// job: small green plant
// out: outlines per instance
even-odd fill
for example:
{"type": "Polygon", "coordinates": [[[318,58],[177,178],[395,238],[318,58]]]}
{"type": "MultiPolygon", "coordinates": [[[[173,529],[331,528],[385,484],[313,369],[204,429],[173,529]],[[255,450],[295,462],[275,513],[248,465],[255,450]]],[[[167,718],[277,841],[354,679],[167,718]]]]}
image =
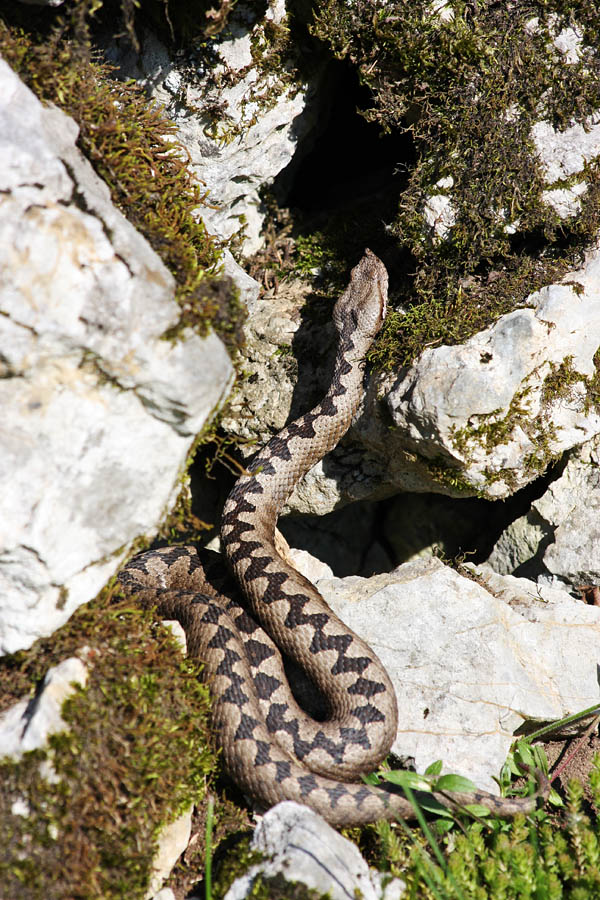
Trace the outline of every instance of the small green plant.
{"type": "Polygon", "coordinates": [[[211,795],[208,799],[206,815],[205,840],[205,870],[204,874],[205,882],[205,900],[212,900],[212,849],[214,816],[214,801],[211,795]]]}
{"type": "MultiPolygon", "coordinates": [[[[593,809],[585,809],[584,790],[578,781],[570,781],[564,801],[553,789],[548,796],[549,806],[539,809],[526,818],[521,815],[507,821],[496,818],[480,805],[467,806],[458,814],[439,807],[431,791],[471,791],[475,788],[468,780],[456,775],[440,775],[442,762],[433,763],[423,775],[401,771],[381,771],[368,779],[372,784],[385,780],[401,786],[413,807],[419,826],[411,829],[403,822],[393,823],[381,822],[362,830],[358,840],[372,862],[407,883],[406,896],[415,900],[547,900],[587,900],[600,894],[600,756],[596,755],[587,783],[593,809]]],[[[536,769],[547,775],[548,765],[544,749],[532,742],[581,720],[592,719],[584,740],[600,722],[600,705],[595,705],[515,741],[498,780],[504,795],[526,795],[535,789],[533,775],[536,769]],[[527,779],[521,788],[513,787],[514,777],[527,779]]],[[[558,778],[558,768],[551,778],[558,778]]]]}

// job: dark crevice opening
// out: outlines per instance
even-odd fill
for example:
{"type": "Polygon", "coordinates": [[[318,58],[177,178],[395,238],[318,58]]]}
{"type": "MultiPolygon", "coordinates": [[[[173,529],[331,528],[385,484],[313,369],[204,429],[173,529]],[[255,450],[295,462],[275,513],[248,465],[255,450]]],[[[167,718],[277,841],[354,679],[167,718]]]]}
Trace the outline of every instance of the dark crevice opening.
{"type": "Polygon", "coordinates": [[[288,205],[306,213],[329,211],[381,195],[390,193],[397,197],[406,180],[406,168],[415,160],[411,135],[399,133],[384,135],[377,124],[366,120],[358,111],[368,109],[373,103],[370,89],[360,85],[356,72],[344,63],[330,63],[324,79],[329,86],[326,91],[326,98],[321,106],[311,147],[304,153],[299,149],[299,161],[294,162],[277,177],[274,184],[275,193],[288,205]],[[293,173],[293,182],[289,189],[290,177],[293,173]]]}
{"type": "Polygon", "coordinates": [[[279,527],[292,546],[306,550],[331,566],[338,577],[353,575],[368,576],[393,569],[432,544],[437,544],[441,557],[446,560],[462,559],[478,564],[486,560],[501,535],[512,522],[528,513],[533,502],[543,495],[553,481],[560,477],[566,463],[566,458],[553,465],[541,476],[505,500],[492,501],[473,497],[461,499],[433,493],[399,494],[378,503],[364,502],[350,505],[323,516],[296,516],[280,520],[279,527]],[[402,532],[402,545],[389,538],[398,527],[402,532]],[[360,543],[366,539],[370,544],[360,543]]]}

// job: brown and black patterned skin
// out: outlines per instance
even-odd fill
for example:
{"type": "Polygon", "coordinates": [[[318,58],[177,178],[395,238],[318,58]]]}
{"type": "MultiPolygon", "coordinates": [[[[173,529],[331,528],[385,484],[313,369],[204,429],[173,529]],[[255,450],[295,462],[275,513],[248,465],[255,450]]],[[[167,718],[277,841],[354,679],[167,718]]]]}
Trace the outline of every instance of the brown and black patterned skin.
{"type": "MultiPolygon", "coordinates": [[[[333,316],[340,340],[331,386],[319,405],[284,429],[266,445],[234,487],[225,504],[221,527],[221,546],[246,600],[223,596],[205,570],[194,547],[172,547],[146,553],[129,562],[119,577],[126,591],[146,605],[156,605],[160,616],[179,619],[186,632],[189,652],[203,660],[213,700],[213,722],[229,775],[265,807],[290,798],[310,806],[335,825],[361,824],[382,818],[413,817],[413,807],[404,797],[381,788],[355,783],[361,774],[374,769],[388,753],[397,731],[397,704],[391,681],[375,653],[333,613],[315,587],[287,562],[275,522],[294,486],[311,467],[335,446],[348,429],[362,397],[365,356],[385,317],[388,279],[385,267],[369,249],[352,272],[349,286],[336,303],[333,316]],[[328,713],[324,722],[311,718],[294,699],[283,666],[281,652],[300,666],[325,698],[328,713]]],[[[523,800],[505,800],[480,792],[473,794],[435,794],[447,807],[479,802],[503,817],[534,810],[537,795],[523,800]]],[[[541,784],[538,794],[545,794],[548,786],[541,784]]]]}

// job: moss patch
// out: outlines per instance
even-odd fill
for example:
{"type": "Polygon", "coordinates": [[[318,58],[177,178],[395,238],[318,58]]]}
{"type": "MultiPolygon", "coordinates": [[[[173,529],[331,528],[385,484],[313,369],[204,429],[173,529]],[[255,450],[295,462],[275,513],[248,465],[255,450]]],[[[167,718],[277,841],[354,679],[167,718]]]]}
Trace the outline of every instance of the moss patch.
{"type": "MultiPolygon", "coordinates": [[[[327,0],[315,13],[313,31],[339,57],[355,66],[363,83],[372,90],[373,103],[362,113],[385,131],[411,131],[418,156],[390,227],[399,247],[410,253],[413,276],[405,298],[408,308],[405,317],[390,315],[371,357],[378,366],[389,367],[412,362],[425,346],[459,343],[522,303],[529,293],[553,281],[577,263],[582,248],[591,243],[600,229],[600,172],[596,162],[588,163],[579,178],[587,184],[578,215],[562,221],[541,195],[548,188],[532,138],[532,126],[544,119],[558,131],[600,109],[600,9],[589,0],[517,4],[477,3],[386,2],[327,0]],[[580,33],[579,58],[569,63],[554,41],[567,27],[580,33]],[[435,230],[429,198],[436,196],[452,204],[445,228],[435,230]]],[[[565,188],[572,178],[550,185],[565,188]]]]}
{"type": "Polygon", "coordinates": [[[215,756],[208,748],[208,691],[199,681],[199,664],[182,658],[171,632],[153,622],[151,613],[134,608],[129,601],[115,601],[107,591],[100,599],[77,611],[63,628],[31,649],[0,659],[0,695],[3,705],[31,692],[50,666],[88,646],[89,679],[85,688],[79,689],[65,702],[63,716],[69,731],[51,737],[48,749],[26,754],[21,761],[0,760],[0,879],[6,896],[62,900],[66,897],[105,898],[142,897],[147,886],[157,836],[161,828],[203,797],[207,779],[215,769],[215,756]],[[58,780],[52,785],[40,775],[40,762],[50,760],[58,780]],[[30,810],[26,815],[20,815],[14,801],[30,810]]]}
{"type": "Polygon", "coordinates": [[[579,401],[582,405],[585,413],[592,411],[600,412],[600,349],[594,356],[595,373],[591,376],[587,376],[574,369],[572,362],[573,356],[567,356],[560,365],[552,366],[550,373],[546,376],[543,386],[542,401],[546,406],[556,399],[573,401],[574,397],[574,389],[578,384],[581,388],[577,393],[579,401]]]}

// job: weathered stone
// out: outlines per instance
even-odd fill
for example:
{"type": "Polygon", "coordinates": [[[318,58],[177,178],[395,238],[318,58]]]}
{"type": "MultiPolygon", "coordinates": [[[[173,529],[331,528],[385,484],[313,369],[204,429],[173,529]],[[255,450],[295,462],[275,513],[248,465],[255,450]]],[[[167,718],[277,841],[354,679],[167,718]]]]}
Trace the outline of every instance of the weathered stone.
{"type": "Polygon", "coordinates": [[[189,152],[191,161],[210,193],[210,202],[215,208],[202,209],[202,217],[211,232],[223,238],[242,233],[244,254],[251,255],[262,246],[261,229],[265,213],[259,193],[289,164],[300,142],[315,126],[317,112],[308,101],[311,86],[285,77],[289,64],[261,67],[261,58],[270,48],[264,24],[285,28],[288,11],[285,0],[269,0],[263,16],[257,18],[252,4],[239,3],[225,29],[210,43],[218,62],[209,64],[197,62],[195,74],[190,78],[189,71],[195,64],[179,65],[170,58],[167,50],[155,35],[147,31],[142,36],[141,54],[125,54],[114,44],[108,53],[122,70],[144,84],[156,99],[165,106],[178,126],[178,137],[189,152]]]}
{"type": "Polygon", "coordinates": [[[370,870],[355,845],[340,835],[317,814],[306,807],[293,802],[281,802],[262,817],[253,835],[251,849],[262,853],[263,861],[251,867],[248,872],[233,883],[225,896],[225,900],[241,900],[252,895],[253,885],[259,876],[266,880],[275,878],[283,879],[292,885],[298,883],[333,900],[345,900],[359,896],[365,900],[397,900],[403,895],[404,885],[398,878],[385,883],[380,873],[370,870]]]}
{"type": "Polygon", "coordinates": [[[559,477],[550,483],[545,493],[533,503],[529,512],[512,523],[501,536],[488,560],[493,569],[501,573],[510,573],[518,569],[531,578],[537,578],[541,583],[558,582],[572,589],[600,585],[600,440],[596,438],[571,453],[564,469],[559,477]]]}
{"type": "Polygon", "coordinates": [[[0,398],[5,424],[0,437],[0,482],[4,505],[0,536],[0,652],[14,652],[62,625],[78,605],[92,598],[117,567],[134,538],[151,533],[172,504],[191,441],[222,400],[232,380],[232,367],[222,343],[213,333],[204,339],[187,329],[174,344],[161,336],[179,320],[179,309],[173,298],[173,279],[146,242],[111,204],[108,191],[74,146],[78,128],[57,109],[44,108],[6,64],[0,61],[0,265],[4,274],[0,291],[0,398]]]}
{"type": "Polygon", "coordinates": [[[234,282],[239,292],[240,299],[244,304],[250,313],[252,313],[260,291],[260,286],[235,260],[229,250],[223,249],[223,274],[231,278],[234,282]]]}
{"type": "Polygon", "coordinates": [[[192,809],[190,808],[170,824],[163,828],[158,837],[158,850],[152,862],[152,872],[149,888],[145,896],[147,900],[160,898],[163,893],[160,889],[164,881],[169,875],[179,857],[186,849],[190,839],[192,820],[192,809]]]}
{"type": "MultiPolygon", "coordinates": [[[[446,770],[470,777],[479,787],[496,792],[494,779],[504,762],[515,733],[523,724],[553,721],[597,703],[596,649],[600,638],[600,610],[575,599],[563,591],[537,585],[529,580],[497,575],[488,568],[473,568],[490,587],[490,591],[434,559],[406,563],[390,573],[365,578],[321,579],[316,584],[335,613],[374,648],[393,681],[398,699],[400,728],[393,749],[398,756],[413,758],[419,772],[440,758],[446,770]]],[[[301,557],[295,563],[302,569],[301,557]]]]}
{"type": "Polygon", "coordinates": [[[502,575],[517,573],[534,579],[543,571],[543,564],[538,557],[541,542],[547,543],[552,533],[552,529],[532,506],[526,515],[519,517],[506,528],[496,543],[487,561],[493,570],[502,575]]]}
{"type": "Polygon", "coordinates": [[[491,498],[505,497],[535,478],[551,458],[600,433],[600,413],[587,403],[587,380],[595,374],[594,355],[600,342],[600,251],[590,252],[582,269],[569,274],[562,282],[541,289],[528,297],[526,307],[503,316],[497,322],[459,346],[427,349],[412,368],[402,373],[386,398],[396,429],[388,439],[387,453],[391,456],[393,440],[439,465],[439,461],[461,478],[463,489],[469,486],[491,498]],[[545,380],[556,373],[561,365],[568,365],[571,373],[570,390],[553,394],[545,380]]]}
{"type": "Polygon", "coordinates": [[[0,714],[0,756],[8,756],[18,759],[25,753],[45,746],[50,735],[66,730],[67,726],[61,716],[62,707],[64,702],[77,686],[85,686],[88,672],[85,663],[78,657],[70,657],[47,671],[39,691],[33,698],[25,698],[0,714]]]}
{"type": "Polygon", "coordinates": [[[318,393],[318,375],[314,370],[333,342],[330,328],[311,331],[313,352],[311,361],[303,371],[301,382],[296,385],[297,365],[292,349],[292,344],[297,345],[301,319],[301,308],[306,298],[307,285],[285,284],[275,297],[272,292],[266,292],[253,303],[252,312],[245,325],[246,345],[243,349],[244,361],[244,378],[239,382],[230,399],[222,424],[227,433],[234,434],[243,442],[247,441],[247,453],[251,455],[277,431],[284,427],[290,414],[290,407],[309,409],[318,393]]]}

